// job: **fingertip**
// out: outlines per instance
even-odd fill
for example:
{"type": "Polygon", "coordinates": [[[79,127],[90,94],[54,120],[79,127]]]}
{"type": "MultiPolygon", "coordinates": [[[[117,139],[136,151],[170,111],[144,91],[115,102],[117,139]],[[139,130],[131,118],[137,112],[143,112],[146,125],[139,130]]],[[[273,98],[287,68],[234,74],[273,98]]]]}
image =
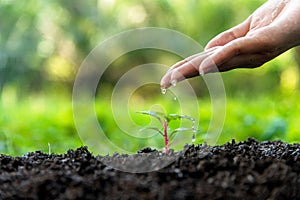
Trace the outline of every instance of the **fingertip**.
{"type": "Polygon", "coordinates": [[[172,85],[165,83],[167,82],[161,82],[160,85],[161,88],[163,89],[167,89],[172,85]]]}
{"type": "Polygon", "coordinates": [[[171,82],[170,82],[172,86],[174,86],[175,87],[177,83],[177,80],[171,80],[171,82]]]}
{"type": "Polygon", "coordinates": [[[170,87],[171,86],[169,80],[169,75],[167,74],[161,79],[160,83],[160,87],[166,89],[170,87]]]}
{"type": "Polygon", "coordinates": [[[176,85],[177,82],[181,81],[183,76],[178,70],[178,68],[185,64],[187,61],[185,60],[183,60],[177,63],[176,63],[172,66],[171,67],[162,78],[160,84],[161,87],[166,89],[172,86],[176,85]]]}

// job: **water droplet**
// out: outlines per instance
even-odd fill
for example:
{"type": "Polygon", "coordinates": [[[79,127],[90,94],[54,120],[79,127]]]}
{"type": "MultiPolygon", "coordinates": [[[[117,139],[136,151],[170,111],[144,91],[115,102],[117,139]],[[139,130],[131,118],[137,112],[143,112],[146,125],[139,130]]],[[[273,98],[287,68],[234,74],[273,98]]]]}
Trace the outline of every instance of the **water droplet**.
{"type": "Polygon", "coordinates": [[[172,80],[171,83],[171,85],[175,87],[177,83],[177,81],[176,80],[172,80]]]}
{"type": "Polygon", "coordinates": [[[192,130],[195,134],[196,131],[195,126],[195,121],[192,121],[192,130]]]}
{"type": "Polygon", "coordinates": [[[195,127],[195,120],[192,120],[192,133],[193,131],[192,139],[192,143],[194,143],[196,141],[195,136],[195,135],[197,131],[195,127]]]}
{"type": "Polygon", "coordinates": [[[176,95],[173,99],[174,99],[175,102],[177,99],[176,95]]]}
{"type": "Polygon", "coordinates": [[[166,88],[161,88],[161,92],[162,94],[166,94],[167,90],[166,88]]]}
{"type": "Polygon", "coordinates": [[[193,144],[196,140],[195,137],[195,133],[194,132],[192,138],[192,142],[193,144]]]}

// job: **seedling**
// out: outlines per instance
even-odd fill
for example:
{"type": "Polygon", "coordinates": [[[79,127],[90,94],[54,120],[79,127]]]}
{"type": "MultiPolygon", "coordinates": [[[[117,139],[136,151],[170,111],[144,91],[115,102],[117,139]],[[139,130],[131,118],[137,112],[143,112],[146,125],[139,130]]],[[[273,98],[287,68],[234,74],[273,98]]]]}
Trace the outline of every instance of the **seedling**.
{"type": "Polygon", "coordinates": [[[168,154],[169,150],[169,141],[176,133],[186,131],[193,131],[193,136],[192,141],[196,140],[195,139],[195,131],[196,133],[195,126],[195,119],[189,116],[185,115],[174,114],[170,114],[166,115],[166,114],[160,112],[150,111],[140,111],[137,113],[148,115],[158,120],[163,128],[160,129],[156,127],[147,127],[140,130],[143,130],[150,129],[155,131],[161,135],[163,136],[165,144],[165,153],[168,154]],[[184,127],[174,129],[169,131],[169,124],[171,121],[178,120],[183,120],[181,119],[186,119],[191,121],[192,123],[192,127],[190,128],[182,128],[184,127]]]}

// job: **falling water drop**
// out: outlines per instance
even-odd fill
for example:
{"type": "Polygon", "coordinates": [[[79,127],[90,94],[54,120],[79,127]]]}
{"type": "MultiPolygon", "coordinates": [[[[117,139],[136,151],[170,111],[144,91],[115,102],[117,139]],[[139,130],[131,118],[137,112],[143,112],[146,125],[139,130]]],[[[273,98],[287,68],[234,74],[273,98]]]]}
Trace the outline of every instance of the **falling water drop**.
{"type": "Polygon", "coordinates": [[[193,144],[196,140],[195,135],[197,131],[196,132],[195,125],[195,121],[192,121],[192,131],[193,133],[192,138],[192,142],[193,144]]]}
{"type": "Polygon", "coordinates": [[[193,144],[196,140],[195,137],[195,133],[194,132],[192,138],[192,142],[193,144]]]}
{"type": "Polygon", "coordinates": [[[162,94],[166,94],[167,90],[166,88],[161,88],[161,92],[162,94]]]}
{"type": "Polygon", "coordinates": [[[195,127],[195,120],[193,120],[192,123],[192,131],[195,132],[196,132],[195,127]]]}

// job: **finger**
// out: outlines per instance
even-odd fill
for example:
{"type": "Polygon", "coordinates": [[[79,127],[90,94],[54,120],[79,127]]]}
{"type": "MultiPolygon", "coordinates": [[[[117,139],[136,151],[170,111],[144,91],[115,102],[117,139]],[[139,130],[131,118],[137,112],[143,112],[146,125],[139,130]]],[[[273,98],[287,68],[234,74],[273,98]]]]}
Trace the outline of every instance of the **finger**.
{"type": "Polygon", "coordinates": [[[170,75],[170,81],[171,85],[175,86],[177,83],[187,78],[190,78],[199,75],[197,64],[197,66],[189,63],[186,63],[186,64],[180,67],[173,71],[170,75]]]}
{"type": "Polygon", "coordinates": [[[193,65],[189,64],[188,65],[184,65],[173,70],[167,73],[166,74],[161,80],[161,82],[160,84],[162,88],[169,88],[170,86],[174,86],[179,82],[185,79],[185,78],[189,78],[194,76],[199,75],[199,73],[198,71],[193,65]]]}
{"type": "Polygon", "coordinates": [[[162,78],[160,84],[162,88],[167,88],[171,86],[172,85],[171,82],[172,72],[173,74],[175,70],[183,65],[187,63],[193,59],[198,56],[200,56],[205,53],[203,52],[196,54],[184,59],[185,60],[182,60],[176,63],[172,66],[169,69],[166,73],[162,78]]]}
{"type": "Polygon", "coordinates": [[[170,82],[171,78],[171,72],[167,72],[162,78],[160,82],[160,83],[161,88],[169,88],[171,85],[171,80],[170,82]]]}
{"type": "Polygon", "coordinates": [[[195,54],[184,59],[176,63],[169,68],[168,72],[173,70],[179,67],[195,58],[195,57],[200,56],[206,52],[200,52],[202,53],[195,54]]]}
{"type": "Polygon", "coordinates": [[[213,51],[217,48],[213,48],[209,50],[210,51],[200,53],[189,57],[184,60],[177,63],[171,67],[163,77],[161,80],[161,87],[166,88],[170,87],[174,82],[176,83],[184,79],[185,78],[189,78],[194,76],[199,75],[198,69],[201,62],[208,56],[213,54],[213,51]]]}
{"type": "Polygon", "coordinates": [[[213,53],[213,54],[205,59],[201,64],[198,70],[206,74],[209,70],[210,72],[214,67],[219,66],[228,61],[234,57],[243,54],[253,54],[257,52],[261,52],[259,51],[264,48],[256,38],[252,37],[244,37],[235,40],[227,44],[213,53]]]}
{"type": "Polygon", "coordinates": [[[246,55],[241,55],[234,57],[226,62],[218,66],[219,71],[221,72],[228,71],[232,69],[241,68],[254,68],[262,66],[262,65],[275,57],[275,55],[271,57],[264,54],[244,54],[246,55]]]}
{"type": "Polygon", "coordinates": [[[206,45],[205,50],[207,50],[213,47],[218,46],[223,46],[229,42],[230,42],[236,39],[244,36],[248,33],[250,26],[250,18],[249,18],[240,24],[218,35],[214,38],[206,45]]]}
{"type": "Polygon", "coordinates": [[[185,59],[180,61],[176,63],[172,66],[170,67],[168,71],[174,70],[175,69],[192,60],[195,58],[203,55],[203,56],[207,55],[211,55],[213,51],[217,49],[219,47],[214,47],[206,51],[201,52],[197,54],[195,54],[186,58],[185,59]]]}

